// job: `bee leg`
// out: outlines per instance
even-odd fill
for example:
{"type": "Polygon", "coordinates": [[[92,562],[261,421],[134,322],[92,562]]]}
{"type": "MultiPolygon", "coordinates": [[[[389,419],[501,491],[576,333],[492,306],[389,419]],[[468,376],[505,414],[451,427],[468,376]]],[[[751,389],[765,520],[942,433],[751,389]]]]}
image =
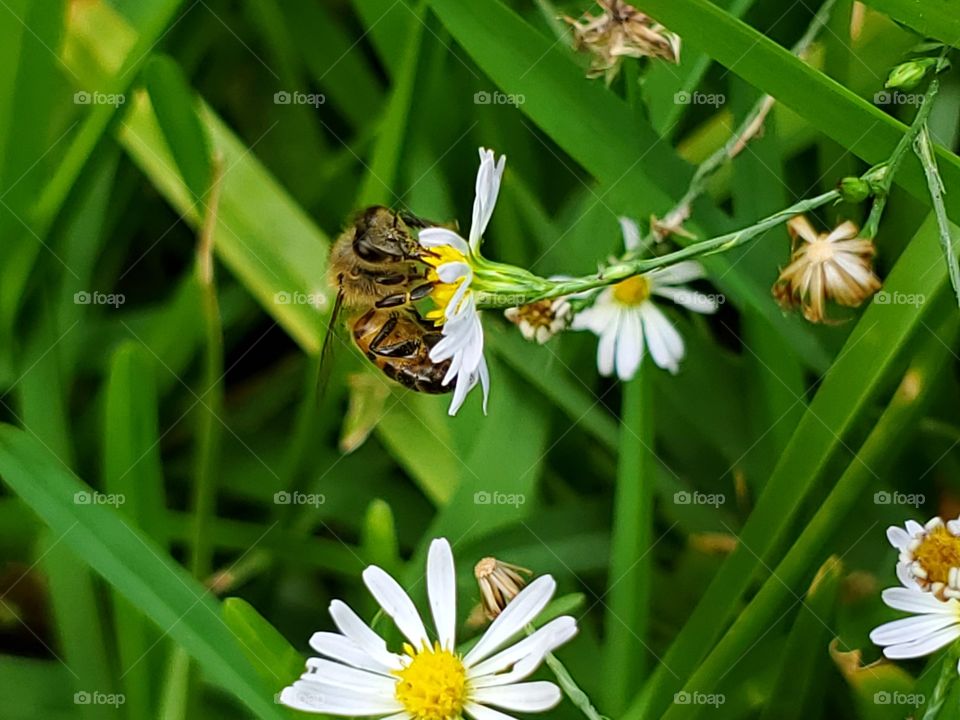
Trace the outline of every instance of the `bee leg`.
{"type": "Polygon", "coordinates": [[[411,358],[416,356],[420,348],[420,341],[415,338],[387,343],[387,339],[396,326],[398,321],[396,317],[392,315],[383,326],[371,342],[369,346],[370,351],[376,356],[392,358],[411,358]]]}
{"type": "Polygon", "coordinates": [[[378,308],[385,308],[396,307],[409,304],[427,297],[433,289],[433,283],[424,283],[414,288],[408,292],[392,294],[378,300],[374,305],[378,308]]]}

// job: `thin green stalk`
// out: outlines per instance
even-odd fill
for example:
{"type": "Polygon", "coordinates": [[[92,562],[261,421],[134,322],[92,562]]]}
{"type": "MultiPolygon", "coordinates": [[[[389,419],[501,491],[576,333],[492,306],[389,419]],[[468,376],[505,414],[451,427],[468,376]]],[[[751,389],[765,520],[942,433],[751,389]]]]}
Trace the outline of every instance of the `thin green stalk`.
{"type": "MultiPolygon", "coordinates": [[[[684,685],[686,691],[712,691],[778,617],[784,606],[801,592],[808,568],[823,551],[835,530],[852,515],[874,476],[871,468],[881,466],[890,457],[891,448],[904,440],[902,429],[915,423],[922,413],[947,355],[947,347],[936,337],[930,337],[921,349],[914,364],[908,368],[898,389],[859,451],[818,510],[784,558],[771,573],[757,594],[737,617],[733,624],[684,685]]],[[[673,705],[663,715],[664,720],[682,717],[687,720],[696,714],[697,708],[673,705]]],[[[949,332],[945,337],[952,337],[956,330],[956,319],[950,318],[947,325],[949,332]]],[[[625,716],[632,719],[644,717],[637,705],[625,716]]]]}
{"type": "MultiPolygon", "coordinates": [[[[745,244],[796,215],[804,213],[839,199],[841,194],[834,189],[818,196],[800,201],[748,227],[699,242],[667,254],[650,258],[637,258],[618,262],[604,268],[599,273],[566,280],[550,280],[533,275],[524,271],[514,279],[517,284],[502,281],[503,292],[482,291],[478,293],[478,306],[482,308],[506,308],[546,299],[588,291],[614,284],[622,280],[682,261],[727,251],[745,244]],[[518,287],[524,287],[524,291],[518,291],[518,287]]],[[[481,277],[485,266],[489,266],[497,272],[508,266],[483,260],[477,271],[477,278],[481,277]]],[[[487,286],[497,284],[491,281],[487,286]]]]}
{"type": "Polygon", "coordinates": [[[205,338],[203,383],[200,391],[198,441],[193,502],[194,529],[191,547],[190,568],[195,577],[203,578],[211,571],[212,544],[209,526],[214,510],[222,430],[220,417],[223,404],[223,390],[221,380],[223,369],[223,343],[221,319],[214,278],[213,262],[214,242],[221,183],[222,160],[216,157],[213,162],[213,175],[197,251],[196,276],[200,289],[205,338]]]}
{"type": "Polygon", "coordinates": [[[652,400],[652,377],[655,367],[645,358],[634,379],[624,385],[618,467],[607,592],[605,598],[605,635],[602,663],[607,670],[603,691],[604,706],[616,716],[623,711],[633,691],[643,677],[646,658],[649,613],[653,508],[652,446],[654,442],[652,400]]]}
{"type": "MultiPolygon", "coordinates": [[[[554,674],[563,692],[574,705],[590,720],[610,720],[605,716],[600,714],[593,705],[587,695],[577,684],[560,660],[552,653],[547,653],[545,660],[547,665],[554,674]]],[[[535,630],[534,625],[527,625],[526,630],[527,635],[531,635],[535,630]]]]}
{"type": "Polygon", "coordinates": [[[864,176],[873,186],[874,200],[870,213],[861,233],[861,237],[872,238],[876,236],[895,175],[907,153],[914,144],[921,131],[926,124],[933,106],[935,98],[939,90],[939,80],[936,75],[945,65],[945,59],[941,58],[908,131],[899,140],[887,162],[874,168],[864,176]]]}
{"type": "Polygon", "coordinates": [[[947,698],[958,677],[957,664],[960,659],[960,642],[954,642],[941,660],[941,671],[936,685],[921,720],[935,720],[940,716],[947,698]]]}
{"type": "Polygon", "coordinates": [[[950,227],[950,222],[946,212],[944,201],[945,190],[937,165],[932,141],[930,137],[928,126],[925,122],[914,143],[914,150],[923,167],[928,186],[938,228],[938,234],[954,292],[960,306],[960,271],[950,227]]]}

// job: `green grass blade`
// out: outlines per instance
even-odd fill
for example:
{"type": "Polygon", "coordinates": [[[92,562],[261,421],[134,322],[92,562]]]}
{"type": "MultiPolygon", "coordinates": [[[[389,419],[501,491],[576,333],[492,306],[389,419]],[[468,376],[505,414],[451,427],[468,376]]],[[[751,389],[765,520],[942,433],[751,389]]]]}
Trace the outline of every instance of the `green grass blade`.
{"type": "Polygon", "coordinates": [[[159,55],[151,58],[144,69],[145,81],[152,107],[169,149],[183,180],[191,192],[195,202],[200,203],[207,194],[211,180],[211,157],[208,138],[195,110],[196,104],[190,87],[179,66],[170,57],[159,55]]]}
{"type": "Polygon", "coordinates": [[[90,492],[89,487],[67,472],[47,450],[21,430],[8,426],[0,426],[0,476],[76,555],[103,577],[174,640],[182,645],[200,665],[210,679],[234,695],[261,718],[278,720],[283,717],[270,698],[257,691],[257,675],[240,654],[237,639],[222,622],[219,606],[204,587],[166,556],[159,546],[122,520],[116,512],[101,504],[75,504],[76,493],[90,492]]]}
{"type": "Polygon", "coordinates": [[[935,38],[956,47],[960,41],[960,16],[954,3],[949,0],[866,0],[866,4],[915,30],[920,35],[935,38]]]}
{"type": "Polygon", "coordinates": [[[608,670],[603,699],[604,708],[617,717],[623,712],[634,690],[641,680],[647,661],[648,630],[652,575],[653,505],[655,465],[654,446],[654,406],[652,400],[653,373],[659,370],[645,357],[637,376],[624,386],[619,456],[607,591],[605,598],[605,644],[601,661],[608,670]]]}

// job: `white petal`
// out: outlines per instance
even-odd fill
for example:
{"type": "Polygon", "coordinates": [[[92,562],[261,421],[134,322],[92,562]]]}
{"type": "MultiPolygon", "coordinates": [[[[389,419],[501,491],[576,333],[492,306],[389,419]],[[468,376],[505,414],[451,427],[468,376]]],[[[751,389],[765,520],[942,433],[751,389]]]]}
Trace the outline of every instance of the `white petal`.
{"type": "Polygon", "coordinates": [[[486,363],[485,358],[481,357],[481,361],[478,369],[482,391],[483,398],[482,403],[482,408],[484,415],[487,415],[487,411],[490,386],[490,380],[489,371],[486,363]]]}
{"type": "Polygon", "coordinates": [[[640,248],[641,240],[639,228],[635,221],[627,217],[622,217],[618,218],[622,233],[624,242],[624,246],[627,251],[632,251],[640,248]]]}
{"type": "Polygon", "coordinates": [[[494,151],[480,148],[480,166],[478,170],[475,186],[475,196],[469,240],[470,247],[477,250],[481,238],[485,232],[497,200],[506,157],[502,156],[496,163],[494,151]]]}
{"type": "Polygon", "coordinates": [[[571,322],[571,330],[588,330],[598,335],[602,334],[616,320],[620,307],[601,294],[592,306],[583,310],[576,314],[571,322]]]}
{"type": "Polygon", "coordinates": [[[891,608],[907,612],[951,615],[956,616],[960,607],[960,603],[954,600],[944,602],[939,600],[932,594],[904,588],[888,588],[883,591],[881,596],[884,603],[891,608]]]}
{"type": "Polygon", "coordinates": [[[387,650],[386,642],[378,635],[348,606],[340,600],[333,600],[330,606],[329,612],[337,627],[343,634],[354,642],[360,647],[372,658],[381,664],[394,669],[398,669],[402,667],[399,656],[387,650]]]}
{"type": "Polygon", "coordinates": [[[369,672],[321,658],[309,658],[306,664],[308,669],[301,679],[346,689],[351,689],[363,692],[373,692],[385,697],[393,697],[397,678],[369,672]]]}
{"type": "Polygon", "coordinates": [[[907,588],[918,589],[919,585],[916,580],[910,568],[910,563],[899,562],[896,566],[896,574],[903,586],[907,588]]]}
{"type": "Polygon", "coordinates": [[[422,621],[412,601],[408,595],[394,578],[377,566],[369,566],[362,574],[363,579],[370,592],[388,615],[392,618],[399,629],[416,649],[421,649],[425,645],[429,645],[429,639],[422,621]]]}
{"type": "Polygon", "coordinates": [[[654,285],[674,285],[686,283],[706,277],[706,273],[705,269],[699,262],[693,261],[683,261],[670,266],[652,271],[646,276],[652,280],[654,285]]]}
{"type": "Polygon", "coordinates": [[[309,712],[329,713],[350,717],[391,715],[404,708],[395,698],[385,698],[372,693],[338,688],[312,681],[298,680],[291,686],[284,689],[280,697],[280,702],[288,707],[309,712]]]}
{"type": "Polygon", "coordinates": [[[684,358],[684,345],[681,337],[669,320],[654,304],[648,301],[640,306],[644,333],[651,356],[657,366],[674,374],[678,373],[680,361],[684,358]]]}
{"type": "Polygon", "coordinates": [[[455,416],[465,401],[466,397],[469,392],[477,383],[477,377],[461,371],[457,376],[457,381],[448,411],[448,415],[452,417],[455,416]]]}
{"type": "Polygon", "coordinates": [[[614,370],[615,353],[618,330],[619,320],[609,325],[600,337],[598,345],[597,358],[598,370],[602,376],[608,377],[612,375],[614,370]]]}
{"type": "Polygon", "coordinates": [[[714,314],[720,307],[716,298],[693,290],[687,287],[667,286],[655,287],[650,291],[655,295],[662,296],[691,311],[703,314],[714,314]]]}
{"type": "Polygon", "coordinates": [[[954,624],[960,625],[959,619],[944,615],[916,615],[886,623],[874,629],[869,636],[871,641],[880,646],[914,642],[954,624]]]}
{"type": "Polygon", "coordinates": [[[634,309],[622,310],[619,331],[616,342],[616,368],[618,377],[623,381],[628,381],[633,378],[640,364],[643,353],[643,332],[641,326],[640,314],[634,309]]]}
{"type": "Polygon", "coordinates": [[[913,642],[887,646],[883,652],[888,659],[904,659],[920,657],[930,654],[952,642],[960,636],[960,627],[954,625],[926,636],[913,642]]]}
{"type": "Polygon", "coordinates": [[[555,619],[520,641],[472,667],[468,674],[474,686],[490,686],[521,680],[536,669],[547,654],[574,637],[577,632],[576,622],[573,617],[565,616],[555,619]],[[525,666],[519,667],[523,661],[529,661],[525,666]],[[509,673],[502,672],[510,669],[509,673]]]}
{"type": "Polygon", "coordinates": [[[468,243],[455,232],[446,228],[434,227],[421,229],[418,234],[418,240],[421,246],[428,248],[436,247],[449,246],[466,256],[470,252],[468,243]]]}
{"type": "Polygon", "coordinates": [[[908,520],[905,524],[906,530],[911,536],[915,536],[924,531],[923,525],[914,520],[908,520]]]}
{"type": "Polygon", "coordinates": [[[317,652],[322,655],[357,668],[378,672],[385,674],[400,667],[399,658],[394,657],[396,663],[389,665],[384,664],[381,660],[371,656],[358,644],[349,638],[338,633],[326,632],[315,632],[310,640],[310,645],[317,652]]]}
{"type": "Polygon", "coordinates": [[[556,588],[556,583],[551,576],[545,575],[537,578],[527,586],[510,602],[499,616],[493,621],[479,641],[468,653],[464,659],[464,666],[470,668],[496,651],[525,626],[534,620],[550,600],[556,588]]]}
{"type": "Polygon", "coordinates": [[[454,561],[450,544],[445,538],[438,538],[431,543],[428,554],[427,571],[427,591],[439,640],[442,648],[451,651],[455,648],[456,612],[456,581],[454,561]]]}
{"type": "Polygon", "coordinates": [[[493,709],[482,706],[475,703],[467,703],[463,709],[475,720],[517,720],[512,716],[508,715],[493,709]]]}
{"type": "Polygon", "coordinates": [[[509,710],[524,712],[541,712],[554,708],[560,701],[562,697],[559,687],[550,682],[539,681],[487,688],[479,688],[474,691],[472,697],[478,703],[494,705],[509,710]]]}
{"type": "Polygon", "coordinates": [[[458,261],[441,264],[436,268],[437,275],[442,282],[447,283],[452,283],[471,274],[471,268],[469,263],[458,261]]]}
{"type": "Polygon", "coordinates": [[[890,526],[886,532],[887,538],[891,545],[896,549],[901,550],[905,549],[912,539],[910,535],[902,528],[895,526],[890,526]]]}

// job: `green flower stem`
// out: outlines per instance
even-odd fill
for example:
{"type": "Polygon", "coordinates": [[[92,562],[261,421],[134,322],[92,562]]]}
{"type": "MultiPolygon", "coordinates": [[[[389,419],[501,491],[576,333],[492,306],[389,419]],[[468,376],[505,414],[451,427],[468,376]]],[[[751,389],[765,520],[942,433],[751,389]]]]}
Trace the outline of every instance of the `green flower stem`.
{"type": "Polygon", "coordinates": [[[611,285],[633,276],[675,264],[682,261],[727,251],[745,244],[796,215],[807,212],[840,199],[840,192],[833,190],[815,197],[800,201],[746,228],[699,242],[667,254],[655,257],[623,260],[606,267],[596,274],[565,280],[548,280],[523,271],[523,275],[500,276],[497,287],[477,270],[474,282],[478,295],[478,308],[506,308],[552,298],[579,293],[611,285]],[[511,284],[511,277],[518,278],[517,284],[511,284]]]}
{"type": "Polygon", "coordinates": [[[949,693],[958,677],[957,664],[960,659],[960,642],[954,642],[941,660],[941,670],[939,678],[921,720],[936,720],[940,715],[949,693]]]}
{"type": "Polygon", "coordinates": [[[951,283],[960,306],[960,271],[954,246],[954,241],[951,235],[950,223],[946,210],[943,197],[946,192],[937,166],[933,143],[925,122],[914,143],[914,150],[923,167],[938,227],[938,234],[946,262],[951,283]]]}
{"type": "MultiPolygon", "coordinates": [[[[551,653],[547,653],[545,660],[547,665],[555,676],[561,688],[571,702],[590,720],[610,720],[605,716],[601,715],[595,708],[586,694],[576,683],[563,664],[551,653]]],[[[531,635],[535,630],[534,626],[529,624],[526,628],[527,635],[531,635]]]]}
{"type": "Polygon", "coordinates": [[[900,139],[887,162],[874,168],[863,177],[871,183],[874,194],[874,201],[870,213],[861,233],[861,237],[871,239],[876,236],[881,218],[883,214],[895,174],[903,160],[919,136],[928,119],[933,106],[933,101],[939,90],[939,80],[936,74],[946,67],[945,55],[939,59],[937,66],[912,123],[905,134],[900,139]]]}

